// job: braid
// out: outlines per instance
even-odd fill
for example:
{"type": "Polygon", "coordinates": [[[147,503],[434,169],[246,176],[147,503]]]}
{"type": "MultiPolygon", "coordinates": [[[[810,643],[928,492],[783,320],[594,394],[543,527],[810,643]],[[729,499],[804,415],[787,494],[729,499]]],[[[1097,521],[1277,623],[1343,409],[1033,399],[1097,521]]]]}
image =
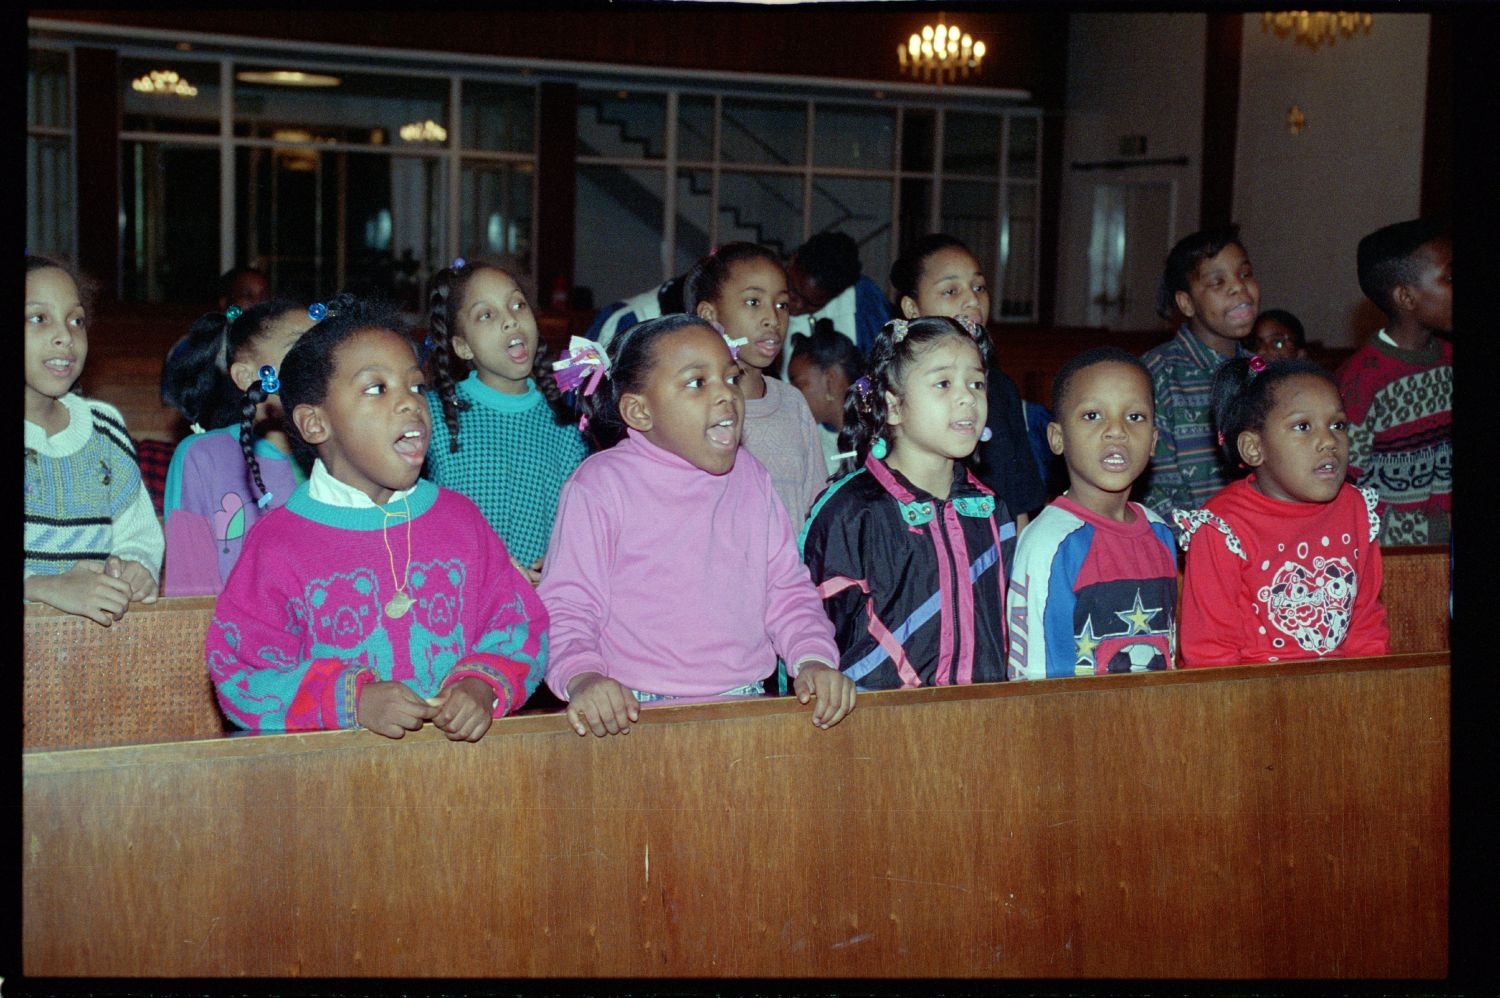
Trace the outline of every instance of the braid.
{"type": "Polygon", "coordinates": [[[451,347],[452,325],[449,302],[455,290],[455,282],[458,276],[452,267],[441,270],[435,277],[429,300],[428,334],[433,346],[429,359],[433,383],[440,400],[444,420],[450,435],[450,452],[459,451],[459,411],[469,409],[470,403],[456,395],[457,380],[452,370],[458,361],[451,347]]]}
{"type": "Polygon", "coordinates": [[[548,355],[546,343],[540,343],[534,363],[531,376],[550,408],[554,422],[560,426],[576,425],[579,416],[569,404],[563,393],[559,388],[548,355]]]}
{"type": "Polygon", "coordinates": [[[267,494],[258,461],[254,453],[254,425],[257,408],[268,397],[261,387],[260,382],[254,381],[247,389],[244,394],[240,420],[240,441],[245,461],[258,492],[263,497],[267,494]]]}

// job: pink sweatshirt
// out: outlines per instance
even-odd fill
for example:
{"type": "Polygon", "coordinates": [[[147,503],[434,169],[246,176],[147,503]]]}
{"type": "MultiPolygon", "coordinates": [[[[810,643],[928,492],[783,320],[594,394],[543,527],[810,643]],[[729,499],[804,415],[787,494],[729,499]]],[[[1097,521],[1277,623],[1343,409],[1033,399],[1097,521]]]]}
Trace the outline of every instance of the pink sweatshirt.
{"type": "Polygon", "coordinates": [[[832,626],[797,550],[785,510],[764,467],[742,448],[730,473],[715,477],[631,431],[617,446],[586,458],[564,486],[539,592],[550,618],[547,685],[565,700],[569,681],[585,672],[599,672],[635,690],[673,696],[709,696],[762,680],[773,671],[779,654],[794,677],[799,662],[812,657],[830,664],[839,661],[832,626]]]}

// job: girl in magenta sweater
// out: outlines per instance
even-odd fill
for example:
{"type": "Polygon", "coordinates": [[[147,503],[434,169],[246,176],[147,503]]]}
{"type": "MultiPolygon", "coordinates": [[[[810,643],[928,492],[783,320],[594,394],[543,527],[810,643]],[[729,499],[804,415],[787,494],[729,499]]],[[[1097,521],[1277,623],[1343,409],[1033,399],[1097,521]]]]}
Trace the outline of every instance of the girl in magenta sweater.
{"type": "Polygon", "coordinates": [[[1180,619],[1181,651],[1185,667],[1387,654],[1389,641],[1385,610],[1379,596],[1382,580],[1375,493],[1348,485],[1349,436],[1344,406],[1331,376],[1318,365],[1304,360],[1266,362],[1257,357],[1228,360],[1214,375],[1211,408],[1228,465],[1251,469],[1249,475],[1228,485],[1197,511],[1173,511],[1187,552],[1180,619]]]}
{"type": "MultiPolygon", "coordinates": [[[[832,666],[839,660],[831,626],[795,547],[790,522],[763,465],[739,448],[744,415],[740,368],[722,337],[701,318],[678,314],[642,322],[612,339],[605,359],[593,345],[571,349],[568,358],[580,372],[587,430],[601,451],[586,459],[565,485],[539,590],[551,623],[547,684],[568,705],[567,717],[579,735],[624,733],[639,716],[639,702],[677,698],[759,694],[779,655],[788,663],[801,702],[817,697],[813,723],[830,728],[854,707],[854,685],[832,666]]],[[[572,385],[580,380],[576,372],[559,380],[572,385]]]]}
{"type": "Polygon", "coordinates": [[[317,322],[284,357],[278,386],[293,446],[316,454],[309,477],[249,535],[219,597],[206,640],[206,658],[222,709],[235,724],[253,731],[364,727],[396,739],[430,721],[453,740],[478,741],[495,718],[519,709],[540,680],[545,663],[547,612],[473,502],[419,477],[432,431],[422,375],[411,341],[394,330],[392,315],[342,295],[325,309],[314,306],[317,322]]]}

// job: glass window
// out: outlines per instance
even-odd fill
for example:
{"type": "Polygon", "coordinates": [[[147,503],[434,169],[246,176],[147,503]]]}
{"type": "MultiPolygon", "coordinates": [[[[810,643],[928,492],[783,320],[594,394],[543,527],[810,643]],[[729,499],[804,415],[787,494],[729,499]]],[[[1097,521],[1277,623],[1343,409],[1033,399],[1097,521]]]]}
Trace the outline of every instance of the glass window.
{"type": "Polygon", "coordinates": [[[726,98],[722,103],[720,148],[722,160],[726,163],[753,165],[802,165],[806,163],[807,125],[806,104],[726,98]]]}
{"type": "Polygon", "coordinates": [[[943,167],[945,173],[998,176],[1002,118],[996,115],[961,112],[949,112],[945,115],[943,167]]]}
{"type": "Polygon", "coordinates": [[[121,190],[123,204],[122,259],[122,292],[126,301],[204,302],[213,300],[220,272],[219,219],[217,210],[204,211],[204,206],[219,204],[219,150],[215,147],[173,145],[169,143],[128,141],[122,143],[121,190]]]}
{"type": "Polygon", "coordinates": [[[679,169],[677,188],[677,214],[675,234],[675,260],[672,268],[673,276],[684,274],[701,258],[706,255],[713,244],[710,236],[713,210],[712,197],[712,174],[709,170],[679,169]]]}
{"type": "Polygon", "coordinates": [[[532,238],[534,203],[534,169],[530,163],[489,163],[470,161],[463,165],[461,184],[461,222],[459,238],[460,255],[470,258],[492,259],[518,274],[530,274],[532,269],[532,238]]]}
{"type": "MultiPolygon", "coordinates": [[[[941,213],[941,231],[957,238],[965,243],[981,264],[992,273],[996,254],[999,215],[998,186],[992,182],[952,181],[944,180],[941,213]]],[[[996,296],[992,293],[991,311],[994,318],[996,296]]]]}
{"type": "Polygon", "coordinates": [[[27,98],[28,126],[48,128],[70,128],[72,123],[69,78],[69,58],[66,52],[42,49],[29,49],[28,56],[27,98]]]}
{"type": "Polygon", "coordinates": [[[900,227],[899,240],[901,253],[907,252],[918,239],[930,232],[933,181],[922,179],[902,179],[900,186],[900,227]]]}
{"type": "Polygon", "coordinates": [[[216,135],[219,131],[219,86],[220,68],[217,62],[184,60],[174,55],[151,59],[121,58],[120,63],[123,93],[121,112],[124,131],[216,135]]]}
{"type": "Polygon", "coordinates": [[[803,183],[801,176],[731,172],[721,172],[718,211],[718,246],[742,239],[769,247],[784,259],[802,243],[803,219],[802,195],[803,183]]]}
{"type": "Polygon", "coordinates": [[[27,141],[26,178],[26,246],[30,251],[74,257],[71,223],[72,186],[70,141],[66,138],[30,136],[27,141]]]}
{"type": "Polygon", "coordinates": [[[299,71],[283,65],[236,64],[234,104],[236,136],[318,142],[385,146],[412,149],[446,146],[450,80],[410,74],[371,74],[313,71],[292,79],[312,80],[320,85],[290,84],[285,74],[299,71]]]}
{"type": "Polygon", "coordinates": [[[1010,184],[1008,188],[1008,210],[1001,232],[1001,256],[1003,267],[1000,296],[992,296],[992,301],[997,300],[1001,318],[1033,318],[1036,311],[1036,294],[1035,279],[1037,215],[1037,188],[1031,184],[1010,184]]]}
{"type": "Polygon", "coordinates": [[[890,248],[892,182],[884,179],[822,178],[813,180],[812,223],[814,232],[832,230],[844,232],[853,238],[858,245],[862,271],[884,290],[891,265],[890,248]]]}
{"type": "Polygon", "coordinates": [[[678,159],[683,161],[698,162],[712,161],[713,155],[714,98],[705,96],[682,94],[678,102],[678,159]]]}
{"type": "Polygon", "coordinates": [[[814,119],[814,166],[821,166],[887,170],[892,169],[895,125],[895,112],[891,109],[818,104],[814,119]]]}
{"type": "Polygon", "coordinates": [[[577,99],[577,141],[579,156],[658,160],[665,157],[666,96],[659,93],[643,93],[624,90],[614,91],[580,90],[577,99]]]}
{"type": "Polygon", "coordinates": [[[462,147],[466,150],[474,150],[531,153],[535,147],[536,88],[465,80],[462,84],[462,147]]]}
{"type": "Polygon", "coordinates": [[[1009,118],[1009,136],[1007,152],[1007,176],[1013,179],[1033,179],[1037,178],[1038,160],[1038,141],[1039,119],[1028,115],[1014,115],[1009,118]]]}
{"type": "Polygon", "coordinates": [[[605,303],[629,297],[661,283],[665,171],[657,168],[629,168],[601,165],[579,165],[577,174],[575,228],[575,284],[590,287],[595,303],[605,303]]]}

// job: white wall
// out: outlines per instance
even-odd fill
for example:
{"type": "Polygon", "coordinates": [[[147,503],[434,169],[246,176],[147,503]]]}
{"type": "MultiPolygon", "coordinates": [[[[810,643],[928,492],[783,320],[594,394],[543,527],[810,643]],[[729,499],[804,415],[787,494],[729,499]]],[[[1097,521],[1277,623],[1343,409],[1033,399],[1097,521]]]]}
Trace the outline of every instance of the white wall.
{"type": "MultiPolygon", "coordinates": [[[[1206,15],[1199,13],[1137,14],[1073,13],[1069,19],[1067,113],[1065,128],[1061,201],[1057,322],[1063,325],[1086,325],[1089,239],[1094,186],[1098,183],[1169,182],[1175,184],[1176,206],[1171,227],[1173,240],[1197,229],[1200,199],[1204,64],[1206,15]],[[1146,135],[1148,145],[1143,159],[1188,156],[1187,166],[1160,166],[1083,172],[1070,169],[1069,163],[1118,159],[1122,135],[1146,135]]],[[[1167,245],[1140,250],[1156,258],[1155,273],[1171,247],[1167,245]]],[[[1129,289],[1135,296],[1154,297],[1155,285],[1129,289]]]]}
{"type": "Polygon", "coordinates": [[[1310,338],[1332,346],[1357,346],[1382,320],[1366,302],[1356,281],[1355,255],[1358,238],[1383,225],[1419,215],[1429,24],[1429,15],[1374,13],[1371,32],[1312,49],[1262,30],[1259,13],[1244,15],[1241,83],[1235,169],[1234,212],[1262,287],[1261,308],[1284,307],[1301,319],[1310,338]],[[1307,123],[1300,135],[1290,135],[1284,119],[1292,105],[1300,106],[1307,123]]]}

